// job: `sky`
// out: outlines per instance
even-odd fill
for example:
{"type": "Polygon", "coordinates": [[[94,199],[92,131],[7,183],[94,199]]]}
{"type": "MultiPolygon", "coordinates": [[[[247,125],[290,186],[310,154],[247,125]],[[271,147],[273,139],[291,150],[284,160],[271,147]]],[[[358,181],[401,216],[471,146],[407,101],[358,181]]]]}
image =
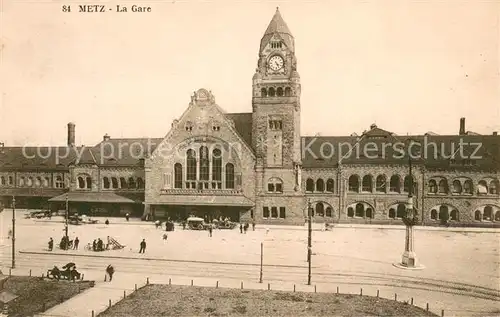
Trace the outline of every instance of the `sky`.
{"type": "Polygon", "coordinates": [[[257,66],[259,43],[277,7],[295,38],[297,65],[301,78],[301,135],[341,135],[360,134],[374,123],[379,127],[397,134],[421,134],[431,131],[440,134],[458,134],[460,117],[466,117],[466,129],[485,134],[500,130],[500,102],[499,1],[417,1],[399,0],[365,1],[233,1],[222,0],[206,1],[153,1],[1,0],[0,31],[0,141],[8,145],[66,145],[68,121],[76,123],[76,141],[78,145],[95,145],[106,133],[113,137],[163,137],[188,106],[193,91],[203,88],[211,90],[218,105],[227,112],[251,112],[252,77],[257,66]],[[134,4],[152,7],[149,13],[126,12],[78,13],[77,6],[82,3],[101,4],[113,9],[118,4],[130,7],[134,4]],[[71,12],[62,12],[61,5],[71,5],[71,12]]]}

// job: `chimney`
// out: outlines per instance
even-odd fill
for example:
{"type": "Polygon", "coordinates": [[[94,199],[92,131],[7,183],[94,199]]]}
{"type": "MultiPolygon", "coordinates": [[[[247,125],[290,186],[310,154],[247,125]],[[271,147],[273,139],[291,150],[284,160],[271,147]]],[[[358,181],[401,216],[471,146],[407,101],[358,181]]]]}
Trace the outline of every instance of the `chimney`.
{"type": "Polygon", "coordinates": [[[460,126],[459,135],[464,135],[466,134],[465,129],[465,118],[463,117],[461,118],[460,119],[460,126]]]}
{"type": "MultiPolygon", "coordinates": [[[[499,134],[495,131],[494,133],[493,131],[493,135],[496,136],[499,134]]],[[[0,144],[1,146],[1,142],[0,144]]],[[[1,147],[0,146],[0,148],[1,148],[1,147]]]]}
{"type": "Polygon", "coordinates": [[[110,140],[110,136],[106,133],[103,137],[103,141],[109,141],[110,140]]]}
{"type": "Polygon", "coordinates": [[[67,124],[68,130],[68,134],[67,145],[70,147],[74,147],[75,145],[75,124],[71,122],[67,124]]]}

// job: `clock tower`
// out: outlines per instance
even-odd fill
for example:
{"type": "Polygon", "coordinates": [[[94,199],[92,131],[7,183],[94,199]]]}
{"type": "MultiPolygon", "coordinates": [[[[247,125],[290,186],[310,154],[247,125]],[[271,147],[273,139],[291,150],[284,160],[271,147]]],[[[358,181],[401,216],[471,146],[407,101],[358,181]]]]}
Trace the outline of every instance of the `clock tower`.
{"type": "MultiPolygon", "coordinates": [[[[258,174],[260,170],[266,171],[271,169],[280,175],[284,183],[283,190],[299,191],[300,184],[295,175],[301,161],[300,148],[300,79],[297,69],[294,38],[277,8],[275,13],[260,42],[258,65],[253,78],[252,100],[253,112],[253,124],[252,128],[253,140],[253,147],[256,152],[257,161],[256,166],[258,174]]],[[[263,184],[262,189],[267,185],[263,184]]]]}

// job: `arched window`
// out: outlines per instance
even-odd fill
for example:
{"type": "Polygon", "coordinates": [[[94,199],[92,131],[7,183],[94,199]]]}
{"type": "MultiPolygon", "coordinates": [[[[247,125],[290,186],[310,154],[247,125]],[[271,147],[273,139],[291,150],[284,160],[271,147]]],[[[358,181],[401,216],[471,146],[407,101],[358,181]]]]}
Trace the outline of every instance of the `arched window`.
{"type": "Polygon", "coordinates": [[[197,162],[195,152],[193,149],[189,149],[186,153],[187,157],[186,162],[187,169],[186,174],[186,188],[192,188],[192,189],[196,188],[197,173],[196,168],[197,170],[197,162]]]}
{"type": "Polygon", "coordinates": [[[324,207],[323,203],[320,202],[316,204],[316,215],[322,217],[324,217],[324,207]]]}
{"type": "Polygon", "coordinates": [[[482,217],[481,212],[480,210],[476,210],[475,213],[475,220],[477,221],[481,221],[482,217]]]}
{"type": "Polygon", "coordinates": [[[435,180],[431,179],[429,182],[429,193],[437,193],[437,184],[435,180]]]}
{"type": "Polygon", "coordinates": [[[183,164],[177,163],[174,166],[174,188],[178,189],[182,189],[183,178],[182,165],[183,164]]]}
{"type": "Polygon", "coordinates": [[[43,181],[43,187],[49,187],[50,181],[49,177],[45,177],[43,181]]]}
{"type": "Polygon", "coordinates": [[[306,181],[306,191],[308,192],[312,192],[314,191],[315,183],[314,185],[314,180],[310,178],[309,177],[306,181]]]}
{"type": "Polygon", "coordinates": [[[452,189],[453,193],[455,193],[460,194],[462,191],[462,186],[460,181],[458,180],[454,180],[452,184],[452,189]]]}
{"type": "Polygon", "coordinates": [[[32,177],[28,177],[27,180],[27,186],[29,187],[33,186],[33,181],[32,177]]]}
{"type": "Polygon", "coordinates": [[[488,221],[492,221],[493,217],[493,208],[491,206],[487,206],[484,208],[483,215],[483,220],[488,221]]]}
{"type": "Polygon", "coordinates": [[[477,190],[478,194],[487,194],[488,192],[488,185],[486,181],[484,180],[482,180],[478,182],[477,190]]]}
{"type": "Polygon", "coordinates": [[[347,216],[352,218],[353,216],[354,218],[354,209],[352,207],[348,207],[347,214],[347,216]]]}
{"type": "MultiPolygon", "coordinates": [[[[65,186],[64,187],[64,182],[61,176],[56,176],[55,183],[55,187],[58,188],[64,188],[65,186]]],[[[81,188],[80,186],[79,188],[81,188]]],[[[79,182],[79,179],[78,180],[79,182]]]]}
{"type": "Polygon", "coordinates": [[[144,189],[145,185],[144,181],[142,177],[138,177],[137,180],[137,188],[140,189],[144,189]]]}
{"type": "Polygon", "coordinates": [[[123,177],[121,177],[120,180],[120,187],[123,189],[127,189],[128,187],[128,185],[126,179],[123,177]]]}
{"type": "Polygon", "coordinates": [[[363,177],[362,184],[362,191],[365,192],[372,192],[372,177],[370,175],[366,175],[363,177]]]}
{"type": "Polygon", "coordinates": [[[135,189],[136,187],[136,183],[134,178],[132,177],[130,177],[128,181],[129,185],[127,186],[131,189],[135,189]]]}
{"type": "Polygon", "coordinates": [[[267,92],[266,88],[261,88],[261,97],[267,97],[267,92]]]}
{"type": "Polygon", "coordinates": [[[13,185],[14,184],[14,180],[13,176],[9,176],[8,179],[8,183],[9,185],[13,185]]]}
{"type": "Polygon", "coordinates": [[[327,181],[326,187],[326,191],[329,192],[333,193],[334,191],[334,180],[330,178],[327,181]]]}
{"type": "Polygon", "coordinates": [[[351,175],[349,178],[348,183],[349,187],[349,191],[354,192],[359,192],[359,177],[356,175],[351,175]]]}
{"type": "Polygon", "coordinates": [[[220,149],[214,149],[212,152],[212,188],[215,189],[221,189],[222,187],[222,153],[220,149]]]}
{"type": "Polygon", "coordinates": [[[78,176],[78,188],[81,189],[85,189],[86,187],[85,180],[84,178],[80,176],[79,178],[78,176]]]}
{"type": "Polygon", "coordinates": [[[91,177],[87,177],[86,180],[86,185],[87,189],[91,189],[92,187],[92,181],[91,177]]]}
{"type": "Polygon", "coordinates": [[[436,209],[432,209],[431,212],[431,219],[433,220],[437,220],[437,211],[436,209]]]}
{"type": "Polygon", "coordinates": [[[41,177],[36,177],[35,182],[35,187],[41,187],[42,182],[41,177]]]}
{"type": "MultiPolygon", "coordinates": [[[[110,182],[108,177],[104,177],[103,180],[103,188],[105,189],[109,189],[110,187],[110,182]]],[[[81,188],[83,187],[78,187],[81,188]]]]}
{"type": "Polygon", "coordinates": [[[225,167],[225,188],[230,189],[234,189],[235,184],[234,183],[235,178],[234,171],[234,165],[230,163],[227,163],[225,167]]]}
{"type": "MultiPolygon", "coordinates": [[[[408,175],[404,177],[404,186],[403,191],[408,193],[410,191],[410,187],[412,184],[412,176],[408,175]]],[[[412,195],[415,191],[415,188],[413,186],[412,191],[412,195]]],[[[414,186],[414,181],[413,184],[414,186]]]]}
{"type": "Polygon", "coordinates": [[[268,90],[268,96],[270,97],[274,97],[275,95],[275,89],[272,87],[271,86],[268,90]]]}
{"type": "MultiPolygon", "coordinates": [[[[327,207],[325,212],[325,216],[327,217],[331,217],[333,216],[332,213],[333,215],[332,209],[331,207],[327,207]]],[[[497,212],[498,215],[500,215],[500,212],[497,212]]]]}
{"type": "Polygon", "coordinates": [[[495,214],[495,221],[500,221],[500,210],[497,210],[495,214]]]}
{"type": "Polygon", "coordinates": [[[450,220],[457,221],[459,221],[459,217],[458,210],[455,209],[451,211],[450,216],[450,220]]]}
{"type": "Polygon", "coordinates": [[[394,208],[390,208],[389,211],[389,218],[394,219],[396,216],[396,212],[394,208]]]}
{"type": "Polygon", "coordinates": [[[448,192],[448,188],[447,181],[445,179],[441,179],[439,182],[438,187],[438,192],[442,194],[448,192]]]}
{"type": "Polygon", "coordinates": [[[282,95],[283,97],[284,91],[283,93],[283,89],[282,87],[278,87],[276,92],[277,96],[281,97],[282,95]]]}
{"type": "Polygon", "coordinates": [[[203,181],[208,181],[209,179],[209,157],[208,148],[205,146],[201,146],[200,149],[199,153],[200,165],[200,180],[203,181]]]}
{"type": "Polygon", "coordinates": [[[281,179],[277,178],[272,178],[268,180],[268,192],[275,192],[282,193],[283,191],[283,183],[281,179]]]}
{"type": "Polygon", "coordinates": [[[117,189],[118,187],[118,181],[116,177],[112,177],[111,179],[112,187],[113,189],[117,189]]]}
{"type": "Polygon", "coordinates": [[[398,175],[393,175],[390,179],[390,191],[393,192],[400,192],[400,179],[398,175]]]}
{"type": "Polygon", "coordinates": [[[356,203],[355,212],[355,216],[358,217],[364,217],[365,215],[365,210],[363,204],[359,203],[357,205],[356,203]]]}
{"type": "Polygon", "coordinates": [[[1,176],[0,179],[0,185],[5,186],[6,184],[6,180],[4,176],[1,176]]]}
{"type": "Polygon", "coordinates": [[[448,220],[449,218],[449,214],[448,207],[445,205],[441,205],[439,209],[439,215],[438,213],[439,220],[448,220]]]}
{"type": "Polygon", "coordinates": [[[367,208],[365,212],[366,216],[366,218],[371,218],[373,217],[372,208],[367,208]]]}
{"type": "Polygon", "coordinates": [[[406,214],[406,205],[401,203],[402,204],[398,204],[397,209],[396,218],[403,218],[406,214]]]}
{"type": "Polygon", "coordinates": [[[286,87],[285,90],[285,96],[291,96],[291,88],[290,87],[286,87]]]}
{"type": "Polygon", "coordinates": [[[323,178],[322,180],[321,178],[316,181],[316,191],[320,192],[324,192],[325,188],[323,178]]]}
{"type": "Polygon", "coordinates": [[[385,192],[386,190],[386,179],[384,175],[378,175],[376,179],[376,191],[379,192],[385,192]]]}
{"type": "Polygon", "coordinates": [[[471,194],[473,193],[473,189],[472,182],[471,180],[466,180],[464,183],[463,192],[466,194],[471,194]]]}
{"type": "Polygon", "coordinates": [[[498,181],[494,180],[493,179],[490,183],[489,189],[489,193],[492,194],[498,194],[498,181]]]}

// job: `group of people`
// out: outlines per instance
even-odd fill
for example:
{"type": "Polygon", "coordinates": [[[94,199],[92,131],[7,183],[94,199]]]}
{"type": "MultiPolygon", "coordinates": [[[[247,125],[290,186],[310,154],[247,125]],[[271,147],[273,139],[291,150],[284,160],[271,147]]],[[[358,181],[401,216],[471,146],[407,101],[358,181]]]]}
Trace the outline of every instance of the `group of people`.
{"type": "MultiPolygon", "coordinates": [[[[240,233],[244,233],[246,234],[248,230],[250,225],[248,224],[250,223],[246,223],[244,224],[240,223],[239,229],[240,227],[240,233]]],[[[255,222],[252,221],[252,230],[255,231],[255,222]]]]}
{"type": "MultiPolygon", "coordinates": [[[[70,240],[68,236],[63,236],[59,244],[59,248],[62,250],[67,250],[69,249],[78,250],[79,242],[79,238],[77,237],[76,236],[75,240],[70,240]]],[[[53,251],[54,245],[54,241],[52,237],[51,236],[48,242],[48,249],[49,251],[53,251]]]]}
{"type": "Polygon", "coordinates": [[[93,243],[92,244],[92,250],[95,251],[105,251],[107,248],[107,244],[105,248],[105,246],[103,240],[102,241],[99,237],[98,239],[94,239],[93,243]]]}

